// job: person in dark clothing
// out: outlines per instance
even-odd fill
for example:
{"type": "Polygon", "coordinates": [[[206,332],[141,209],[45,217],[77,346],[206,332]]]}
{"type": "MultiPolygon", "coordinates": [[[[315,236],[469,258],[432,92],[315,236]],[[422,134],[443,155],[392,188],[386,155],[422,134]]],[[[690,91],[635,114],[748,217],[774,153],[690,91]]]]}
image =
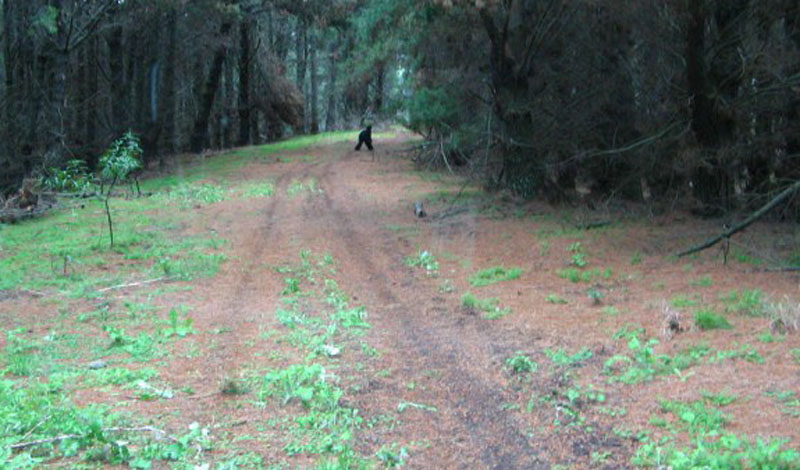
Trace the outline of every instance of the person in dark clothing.
{"type": "Polygon", "coordinates": [[[368,125],[363,131],[361,131],[358,137],[358,143],[355,148],[356,151],[360,151],[362,144],[365,144],[367,148],[371,151],[373,151],[371,131],[372,126],[368,125]]]}

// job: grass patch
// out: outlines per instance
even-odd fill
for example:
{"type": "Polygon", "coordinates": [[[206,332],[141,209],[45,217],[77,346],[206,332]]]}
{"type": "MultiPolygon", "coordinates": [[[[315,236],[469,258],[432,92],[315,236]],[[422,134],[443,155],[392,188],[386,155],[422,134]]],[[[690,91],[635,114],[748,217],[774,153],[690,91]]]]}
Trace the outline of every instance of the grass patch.
{"type": "Polygon", "coordinates": [[[467,292],[461,297],[462,305],[468,309],[476,311],[481,311],[485,313],[485,318],[490,319],[497,319],[502,317],[511,313],[511,309],[507,307],[502,309],[499,305],[500,302],[498,298],[489,298],[481,299],[470,292],[467,292]]]}
{"type": "Polygon", "coordinates": [[[722,297],[722,301],[727,304],[726,309],[727,312],[742,314],[754,317],[764,316],[766,307],[765,297],[763,293],[760,289],[755,289],[749,290],[745,289],[740,292],[735,290],[730,292],[726,296],[722,297]]]}
{"type": "Polygon", "coordinates": [[[483,287],[498,282],[518,279],[523,271],[519,268],[513,268],[507,269],[501,266],[488,268],[480,271],[470,277],[469,282],[474,287],[483,287]]]}
{"type": "Polygon", "coordinates": [[[695,325],[704,331],[718,329],[733,329],[733,327],[724,316],[720,315],[709,309],[695,311],[694,317],[695,325]]]}
{"type": "Polygon", "coordinates": [[[241,186],[238,190],[245,198],[254,198],[269,197],[273,195],[275,190],[274,183],[268,181],[266,182],[252,182],[241,186]]]}

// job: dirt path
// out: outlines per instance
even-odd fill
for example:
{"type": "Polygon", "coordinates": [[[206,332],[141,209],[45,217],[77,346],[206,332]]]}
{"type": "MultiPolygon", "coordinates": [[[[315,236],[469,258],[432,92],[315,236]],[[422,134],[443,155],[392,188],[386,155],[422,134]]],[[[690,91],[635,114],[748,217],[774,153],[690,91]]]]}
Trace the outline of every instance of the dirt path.
{"type": "MultiPolygon", "coordinates": [[[[737,313],[731,305],[742,304],[745,291],[764,296],[747,307],[762,307],[769,299],[796,298],[800,293],[797,275],[755,270],[744,262],[721,265],[711,252],[680,264],[665,257],[684,245],[686,232],[701,238],[717,228],[696,220],[667,220],[590,232],[571,229],[560,210],[530,203],[515,217],[514,207],[501,201],[479,207],[480,197],[461,201],[463,210],[451,217],[416,219],[412,203],[423,197],[431,214],[446,210],[461,183],[433,174],[414,174],[411,162],[395,153],[407,144],[403,135],[378,147],[378,158],[340,143],[249,159],[245,168],[218,182],[223,187],[270,181],[275,185],[272,197],[235,198],[192,208],[191,217],[183,217],[187,234],[225,238],[227,259],[217,276],[177,285],[173,292],[149,298],[148,289],[132,290],[108,300],[118,306],[130,299],[158,304],[157,309],[187,305],[197,333],[169,344],[172,355],[149,365],[159,368],[158,382],[179,392],[169,400],[139,400],[124,388],[78,387],[76,403],[116,403],[123,410],[180,436],[194,422],[208,427],[217,442],[196,460],[221,462],[249,451],[263,459],[265,469],[316,468],[325,455],[289,455],[285,449],[297,414],[305,411],[300,403],[281,404],[257,397],[265,373],[303,362],[304,353],[292,345],[291,330],[276,317],[288,275],[276,268],[297,265],[302,251],[331,255],[335,262],[335,280],[354,306],[365,306],[371,328],[365,337],[352,340],[342,357],[324,362],[344,381],[342,405],[364,417],[348,445],[372,460],[379,450],[401,446],[410,450],[404,469],[631,469],[631,458],[643,442],[635,433],[669,417],[662,404],[702,402],[709,393],[737,397],[723,409],[730,417],[726,430],[753,437],[800,439],[791,393],[800,381],[800,334],[765,336],[771,327],[766,316],[737,313]],[[660,339],[652,354],[676,358],[684,351],[698,351],[684,372],[664,371],[662,375],[628,385],[611,381],[604,366],[609,358],[633,357],[627,339],[613,338],[618,330],[638,328],[646,338],[660,339]],[[479,270],[492,266],[521,267],[520,279],[475,288],[467,279],[479,270]],[[462,295],[469,291],[481,298],[495,298],[512,313],[495,321],[462,305],[462,295]],[[695,327],[691,315],[699,307],[724,313],[736,327],[705,332],[695,327]],[[675,338],[663,338],[663,305],[683,303],[686,315],[675,338]],[[423,249],[432,251],[441,263],[435,276],[405,262],[423,249]],[[505,361],[520,354],[535,362],[529,374],[513,375],[505,361]],[[575,265],[576,256],[589,266],[575,272],[593,275],[591,282],[570,280],[561,274],[575,265]],[[229,383],[246,384],[240,395],[220,393],[229,383]],[[601,293],[601,301],[590,299],[592,289],[601,293]]],[[[29,311],[39,323],[53,313],[33,298],[0,299],[14,311],[29,311]]],[[[795,233],[780,234],[773,225],[764,238],[753,228],[748,243],[794,240],[795,233]]],[[[154,461],[154,468],[169,468],[165,462],[154,461]]]]}
{"type": "MultiPolygon", "coordinates": [[[[301,249],[331,254],[336,260],[341,287],[369,311],[369,344],[381,354],[376,362],[358,370],[363,384],[347,400],[366,417],[395,416],[400,420],[391,426],[363,429],[355,438],[355,447],[368,456],[387,443],[401,442],[414,448],[407,469],[545,469],[560,461],[572,468],[627,468],[635,442],[616,437],[611,418],[575,427],[553,428],[562,407],[558,394],[574,386],[575,375],[568,369],[551,369],[527,386],[543,397],[544,409],[523,414],[517,405],[527,393],[512,384],[503,362],[518,351],[526,351],[545,363],[544,349],[557,346],[573,351],[587,345],[595,354],[581,366],[602,387],[601,365],[614,351],[611,333],[632,319],[605,319],[579,300],[586,293],[574,285],[555,283],[553,273],[564,266],[558,257],[544,256],[545,241],[531,250],[527,224],[483,224],[474,211],[445,221],[418,220],[412,214],[413,197],[436,190],[435,184],[408,177],[409,163],[389,155],[403,144],[399,141],[382,148],[376,163],[368,153],[354,153],[346,142],[303,151],[306,158],[277,166],[254,163],[245,168],[241,177],[250,180],[274,179],[276,196],[256,200],[227,202],[204,209],[193,230],[214,230],[231,241],[231,257],[220,276],[197,286],[184,300],[193,306],[200,331],[226,331],[218,337],[206,336],[203,354],[174,361],[171,382],[195,388],[201,399],[175,400],[170,411],[184,420],[246,422],[235,434],[257,432],[260,412],[216,393],[224,380],[277,364],[264,359],[273,345],[264,342],[260,334],[277,325],[274,315],[284,280],[273,268],[296,261],[301,249]],[[526,282],[488,288],[516,311],[509,321],[492,322],[461,307],[460,296],[469,287],[464,278],[475,269],[446,263],[456,288],[455,294],[440,291],[444,281],[407,266],[403,259],[431,245],[441,253],[458,249],[462,265],[506,261],[526,268],[526,282]],[[574,305],[543,307],[542,297],[554,291],[574,299],[574,305]],[[293,184],[312,181],[315,190],[294,196],[289,193],[293,184]],[[399,403],[414,404],[399,413],[399,403]]],[[[656,384],[617,392],[607,404],[630,412],[642,424],[666,387],[656,384]]],[[[654,304],[646,286],[640,291],[622,281],[594,285],[609,292],[607,301],[632,311],[652,311],[654,304]]],[[[271,462],[286,458],[278,445],[255,441],[251,448],[271,462]]],[[[685,274],[662,263],[642,269],[657,270],[663,282],[685,282],[685,274]]],[[[738,277],[754,280],[747,273],[702,268],[738,286],[738,277]]],[[[636,247],[638,234],[626,234],[627,238],[609,237],[610,246],[636,247]]],[[[626,264],[612,252],[598,261],[623,270],[626,264]]],[[[772,276],[773,287],[790,292],[794,280],[772,276]]],[[[773,386],[790,389],[797,372],[790,372],[773,386]]],[[[651,331],[659,329],[658,317],[636,318],[651,331]]],[[[668,385],[677,396],[686,396],[682,381],[668,385]]],[[[569,240],[553,239],[556,250],[566,252],[569,240]]],[[[750,371],[753,378],[769,377],[768,369],[750,371]]],[[[717,368],[715,378],[730,373],[717,368]]],[[[766,422],[780,418],[779,414],[766,417],[766,422]]]]}
{"type": "MultiPolygon", "coordinates": [[[[174,378],[196,377],[192,384],[211,408],[188,410],[180,415],[188,422],[201,418],[211,410],[219,414],[226,405],[214,402],[217,385],[244,364],[255,365],[251,346],[260,325],[274,311],[281,286],[270,268],[294,260],[302,248],[332,254],[338,263],[342,287],[367,308],[373,328],[371,345],[381,352],[380,369],[392,370],[391,377],[371,381],[371,385],[354,397],[357,406],[367,416],[394,411],[402,401],[436,408],[435,412],[413,408],[402,414],[402,425],[389,436],[360,436],[364,451],[394,436],[405,442],[426,442],[412,459],[409,468],[520,469],[550,468],[539,456],[535,440],[527,438],[525,425],[501,409],[507,398],[497,380],[501,364],[498,357],[519,346],[497,338],[479,317],[464,314],[453,299],[445,300],[431,281],[414,273],[403,261],[413,250],[407,241],[395,236],[385,227],[393,221],[419,225],[407,204],[396,199],[397,192],[385,188],[370,195],[360,188],[364,171],[380,171],[381,163],[368,161],[368,154],[351,152],[346,144],[325,148],[316,163],[285,165],[275,184],[276,196],[264,200],[256,207],[234,202],[214,211],[198,226],[215,230],[232,240],[232,255],[222,274],[191,294],[198,328],[231,330],[203,357],[181,361],[172,368],[174,378]],[[319,192],[301,197],[286,197],[291,182],[316,180],[319,192]],[[197,299],[207,299],[198,306],[197,299]]],[[[257,180],[258,167],[244,173],[257,180]]],[[[186,406],[175,402],[175,410],[186,406]]]]}

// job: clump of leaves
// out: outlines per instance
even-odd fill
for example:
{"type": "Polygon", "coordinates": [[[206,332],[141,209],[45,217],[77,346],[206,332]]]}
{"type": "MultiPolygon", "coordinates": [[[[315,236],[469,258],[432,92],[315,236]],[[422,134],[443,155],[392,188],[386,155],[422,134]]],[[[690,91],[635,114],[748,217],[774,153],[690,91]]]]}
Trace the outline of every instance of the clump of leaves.
{"type": "Polygon", "coordinates": [[[45,187],[52,190],[57,191],[81,193],[87,193],[91,192],[92,184],[92,178],[85,161],[77,159],[73,159],[68,161],[65,167],[61,169],[57,168],[50,168],[41,179],[41,184],[45,187]]]}
{"type": "Polygon", "coordinates": [[[538,368],[538,364],[529,357],[520,351],[519,351],[513,356],[506,359],[505,363],[508,368],[515,374],[530,372],[534,371],[538,368]]]}
{"type": "Polygon", "coordinates": [[[171,308],[169,315],[169,327],[164,330],[163,333],[165,337],[177,336],[182,338],[191,334],[196,333],[196,330],[192,327],[193,319],[189,317],[180,320],[178,311],[174,308],[171,308]]]}

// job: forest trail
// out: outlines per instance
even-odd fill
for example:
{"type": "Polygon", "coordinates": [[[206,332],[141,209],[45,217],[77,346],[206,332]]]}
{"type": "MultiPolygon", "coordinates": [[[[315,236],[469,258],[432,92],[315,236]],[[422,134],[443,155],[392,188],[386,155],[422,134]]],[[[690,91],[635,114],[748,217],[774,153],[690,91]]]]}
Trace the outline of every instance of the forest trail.
{"type": "MultiPolygon", "coordinates": [[[[379,369],[392,371],[392,375],[376,382],[352,398],[362,413],[368,416],[394,412],[400,402],[422,404],[437,411],[411,408],[402,415],[402,425],[391,434],[401,442],[426,442],[409,462],[408,468],[497,469],[526,469],[549,468],[540,457],[535,440],[527,438],[525,425],[501,409],[507,398],[496,382],[501,365],[497,360],[497,351],[512,351],[522,346],[497,337],[479,316],[465,314],[452,297],[447,301],[432,280],[417,274],[403,262],[415,250],[407,239],[395,235],[387,226],[398,222],[408,225],[429,223],[415,218],[410,202],[396,200],[401,188],[387,188],[388,181],[402,182],[386,170],[386,160],[399,145],[381,148],[376,163],[368,152],[353,152],[349,142],[311,150],[314,162],[286,165],[275,181],[275,196],[265,199],[257,208],[239,204],[209,213],[203,224],[231,239],[233,247],[229,262],[218,277],[195,290],[191,297],[210,299],[196,308],[196,323],[203,328],[230,330],[220,342],[201,359],[190,361],[172,371],[179,376],[200,368],[213,372],[214,377],[204,374],[197,382],[198,393],[209,392],[243,363],[253,364],[251,346],[260,328],[254,314],[270,316],[276,309],[281,285],[270,268],[294,261],[302,249],[331,254],[336,261],[343,289],[366,307],[372,327],[370,344],[381,353],[379,369]],[[286,196],[292,183],[316,181],[314,193],[293,197],[286,196]],[[384,173],[382,183],[371,182],[378,192],[365,187],[364,172],[384,173]]],[[[383,437],[356,435],[357,448],[369,449],[369,441],[380,445],[383,437]]],[[[186,420],[202,420],[208,408],[182,413],[186,420]]],[[[247,170],[247,178],[258,179],[259,173],[247,170]]]]}
{"type": "MultiPolygon", "coordinates": [[[[787,447],[800,440],[795,397],[800,369],[800,334],[778,332],[768,308],[783,304],[787,326],[800,284],[797,274],[762,270],[740,251],[743,245],[779,255],[775,247],[793,247],[797,236],[790,225],[756,224],[738,236],[728,264],[711,249],[684,262],[668,256],[687,244],[686,234],[700,240],[718,231],[716,224],[671,213],[645,222],[617,214],[621,221],[593,231],[578,226],[599,213],[529,201],[513,203],[507,194],[489,194],[446,174],[416,170],[407,152],[413,137],[401,131],[376,135],[376,153],[356,152],[342,134],[307,148],[304,141],[238,149],[209,158],[194,155],[190,164],[153,181],[154,197],[118,202],[116,215],[140,232],[123,251],[103,251],[103,263],[93,268],[88,257],[75,261],[75,280],[44,267],[39,282],[55,280],[81,294],[74,298],[27,296],[25,291],[0,291],[0,319],[32,346],[21,356],[14,354],[12,333],[0,341],[8,365],[42,354],[34,379],[49,381],[59,369],[72,375],[63,395],[78,406],[103,405],[137,430],[149,425],[186,441],[180,455],[150,435],[131,436],[132,455],[145,455],[142,465],[158,469],[181,465],[208,468],[340,470],[392,468],[460,470],[619,469],[655,465],[663,455],[700,437],[680,422],[685,416],[725,414],[708,434],[733,433],[744,441],[786,439],[787,447]],[[123,273],[131,278],[159,277],[154,282],[123,289],[101,290],[123,273]],[[729,328],[700,328],[699,313],[729,320],[729,328]],[[675,332],[665,335],[665,313],[684,313],[675,332]],[[209,256],[225,256],[218,272],[201,263],[209,256]],[[100,359],[109,366],[86,374],[86,363],[100,359]],[[415,217],[414,202],[423,200],[429,217],[415,217]],[[164,250],[188,241],[197,253],[164,250]],[[214,202],[190,194],[219,191],[214,202]],[[160,276],[184,273],[180,281],[160,276]],[[160,456],[150,445],[167,449],[160,456]],[[162,238],[145,237],[156,230],[162,238]]],[[[78,230],[76,246],[106,220],[98,205],[6,231],[20,240],[28,230],[36,238],[42,230],[61,243],[64,228],[78,230]]]]}
{"type": "MultiPolygon", "coordinates": [[[[448,218],[415,218],[413,202],[426,198],[432,213],[445,211],[460,188],[459,182],[413,173],[412,165],[400,151],[409,144],[405,134],[389,142],[377,142],[377,155],[353,151],[351,142],[326,144],[256,160],[232,176],[232,183],[273,181],[273,197],[227,201],[199,209],[189,232],[214,232],[230,241],[229,259],[215,279],[195,282],[195,288],[178,299],[190,305],[199,331],[212,332],[191,340],[197,351],[177,356],[169,368],[168,383],[194,388],[196,396],[140,406],[147,415],[170,414],[186,425],[192,422],[238,423],[229,436],[261,435],[245,445],[270,463],[307,466],[318,460],[308,455],[287,455],[285,444],[293,438],[286,427],[296,407],[253,407],[251,394],[239,398],[219,394],[220,385],[237,376],[249,380],[269,369],[287,367],[286,353],[293,332],[276,319],[287,277],[278,267],[296,264],[301,252],[330,255],[335,261],[337,283],[355,305],[365,306],[371,328],[360,345],[370,356],[347,353],[328,364],[346,379],[347,396],[340,400],[370,423],[355,429],[351,444],[361,455],[370,456],[382,449],[406,447],[405,469],[471,469],[628,468],[638,441],[627,434],[620,418],[643,427],[665,395],[685,400],[698,394],[698,388],[719,389],[733,372],[749,377],[739,393],[764,400],[759,407],[743,406],[729,412],[764,435],[792,436],[791,423],[776,429],[781,415],[764,390],[791,389],[796,368],[782,351],[798,338],[759,349],[783,360],[767,369],[742,361],[693,366],[694,384],[682,380],[651,381],[634,386],[610,385],[604,365],[607,359],[627,352],[612,336],[636,323],[657,335],[662,327],[659,307],[666,295],[651,285],[679,294],[687,287],[686,268],[662,259],[684,240],[679,231],[642,231],[635,227],[590,233],[570,232],[548,220],[512,219],[502,212],[485,214],[474,198],[461,201],[462,212],[448,218]],[[604,292],[602,302],[587,301],[586,286],[557,277],[576,249],[590,251],[591,288],[604,292]],[[524,279],[477,288],[466,280],[479,269],[494,265],[523,267],[524,279]],[[462,304],[465,291],[496,298],[513,313],[496,321],[462,304]],[[442,264],[434,276],[406,261],[430,249],[442,264]],[[509,358],[523,354],[534,361],[533,373],[515,376],[507,364],[509,358]],[[628,275],[630,253],[650,253],[639,274],[628,275]],[[538,233],[538,241],[531,247],[531,233],[538,233]],[[280,423],[266,431],[267,423],[280,423]]],[[[716,282],[707,303],[743,285],[771,285],[776,295],[796,288],[792,277],[724,267],[712,260],[693,269],[716,282]]],[[[692,329],[684,335],[686,348],[700,342],[724,350],[731,347],[729,338],[692,329]]],[[[762,326],[756,321],[739,329],[756,336],[762,326]]],[[[675,342],[663,350],[673,355],[678,347],[675,342]]]]}

